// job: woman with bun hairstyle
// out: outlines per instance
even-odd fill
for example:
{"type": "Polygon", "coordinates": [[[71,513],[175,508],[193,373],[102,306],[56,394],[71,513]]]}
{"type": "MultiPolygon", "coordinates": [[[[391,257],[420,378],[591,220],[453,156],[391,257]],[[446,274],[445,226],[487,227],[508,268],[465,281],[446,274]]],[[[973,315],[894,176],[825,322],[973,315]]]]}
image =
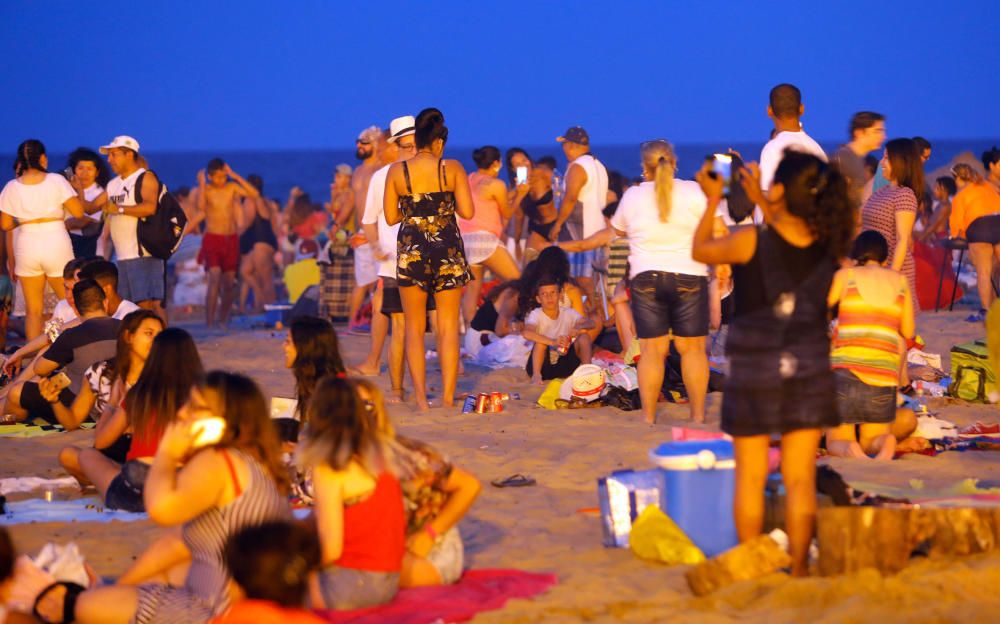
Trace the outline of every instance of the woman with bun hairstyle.
{"type": "Polygon", "coordinates": [[[485,146],[473,151],[473,158],[479,170],[468,175],[468,180],[475,212],[471,219],[459,218],[459,225],[473,278],[466,286],[462,302],[463,317],[467,329],[476,311],[482,287],[485,266],[498,278],[503,281],[518,279],[520,272],[514,259],[501,243],[503,230],[513,211],[513,207],[508,200],[507,187],[498,177],[501,166],[501,155],[499,149],[493,146],[485,146]]]}
{"type": "Polygon", "coordinates": [[[827,296],[840,261],[846,256],[855,227],[847,180],[837,169],[808,154],[787,149],[766,195],[761,191],[759,167],[744,169],[740,182],[752,201],[762,208],[766,225],[740,227],[723,237],[713,239],[715,213],[723,194],[724,181],[705,168],[696,176],[709,202],[693,238],[692,259],[707,264],[733,264],[735,308],[726,345],[731,364],[722,404],[721,429],[734,437],[736,487],[733,506],[738,538],[745,543],[762,532],[764,513],[764,489],[768,473],[768,455],[772,434],[781,436],[781,468],[787,495],[785,522],[790,542],[793,575],[805,575],[816,512],[815,470],[817,449],[823,429],[839,426],[835,380],[830,361],[827,296]]]}
{"type": "Polygon", "coordinates": [[[397,237],[397,277],[405,320],[405,352],[414,386],[414,394],[419,409],[424,412],[430,408],[426,395],[426,367],[424,341],[426,322],[427,297],[432,296],[437,307],[438,351],[442,373],[442,406],[453,406],[459,362],[459,310],[462,288],[472,278],[456,216],[470,220],[475,214],[467,173],[459,161],[441,158],[449,133],[439,109],[429,108],[420,112],[415,122],[415,139],[417,154],[408,160],[393,164],[387,174],[383,206],[387,225],[401,224],[397,237]]]}
{"type": "Polygon", "coordinates": [[[77,192],[62,175],[47,172],[48,160],[44,146],[39,140],[29,139],[18,146],[14,167],[15,179],[7,183],[0,194],[0,226],[5,231],[14,231],[8,241],[14,246],[8,254],[9,269],[13,279],[21,281],[26,307],[25,330],[26,338],[30,341],[42,333],[45,285],[49,285],[60,299],[65,299],[66,295],[62,278],[65,265],[75,257],[70,237],[65,225],[66,212],[78,219],[84,216],[84,207],[77,192]]]}

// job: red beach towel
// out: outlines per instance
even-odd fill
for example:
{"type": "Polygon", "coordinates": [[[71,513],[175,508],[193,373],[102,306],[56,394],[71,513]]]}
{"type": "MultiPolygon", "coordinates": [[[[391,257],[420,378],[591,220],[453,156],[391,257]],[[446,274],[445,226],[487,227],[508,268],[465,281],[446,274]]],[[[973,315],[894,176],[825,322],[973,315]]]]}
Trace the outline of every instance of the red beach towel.
{"type": "Polygon", "coordinates": [[[557,582],[556,575],[531,573],[517,570],[467,570],[457,584],[442,586],[402,589],[391,603],[383,606],[349,611],[324,611],[319,614],[332,624],[429,624],[440,621],[446,624],[468,621],[478,613],[501,608],[509,599],[533,597],[545,591],[557,582]]]}

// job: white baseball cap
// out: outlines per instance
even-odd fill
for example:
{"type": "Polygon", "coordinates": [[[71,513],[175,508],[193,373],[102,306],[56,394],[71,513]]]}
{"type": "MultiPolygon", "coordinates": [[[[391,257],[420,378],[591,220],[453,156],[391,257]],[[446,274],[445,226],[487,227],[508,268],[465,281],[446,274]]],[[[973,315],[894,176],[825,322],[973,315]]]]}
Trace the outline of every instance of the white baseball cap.
{"type": "Polygon", "coordinates": [[[402,116],[392,120],[390,124],[390,135],[388,139],[389,142],[394,142],[403,137],[413,135],[415,131],[415,118],[412,116],[402,116]]]}
{"type": "Polygon", "coordinates": [[[103,146],[99,148],[100,153],[104,154],[108,154],[111,149],[116,148],[126,148],[138,153],[139,151],[139,144],[137,140],[132,137],[125,135],[115,136],[110,144],[103,146]]]}

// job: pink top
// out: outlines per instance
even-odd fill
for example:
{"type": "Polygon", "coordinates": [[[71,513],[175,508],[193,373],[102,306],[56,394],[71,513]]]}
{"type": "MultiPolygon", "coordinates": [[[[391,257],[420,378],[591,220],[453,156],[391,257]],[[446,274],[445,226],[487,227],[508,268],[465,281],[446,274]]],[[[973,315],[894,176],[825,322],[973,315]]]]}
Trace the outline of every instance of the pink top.
{"type": "Polygon", "coordinates": [[[488,232],[500,237],[503,229],[500,208],[495,200],[484,200],[479,196],[480,186],[494,179],[478,172],[468,174],[468,179],[471,191],[474,208],[474,214],[472,219],[458,219],[461,233],[488,232]]]}

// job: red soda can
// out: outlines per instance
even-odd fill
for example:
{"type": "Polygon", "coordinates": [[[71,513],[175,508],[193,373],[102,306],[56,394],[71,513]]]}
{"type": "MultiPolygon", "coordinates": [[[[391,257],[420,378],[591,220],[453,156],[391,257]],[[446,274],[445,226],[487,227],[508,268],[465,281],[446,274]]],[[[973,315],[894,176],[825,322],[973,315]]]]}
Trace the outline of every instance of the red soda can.
{"type": "Polygon", "coordinates": [[[502,393],[498,392],[493,392],[490,396],[490,412],[503,412],[503,400],[502,393]]]}
{"type": "Polygon", "coordinates": [[[490,403],[488,395],[484,393],[480,393],[476,399],[475,412],[480,414],[488,412],[490,403]]]}

